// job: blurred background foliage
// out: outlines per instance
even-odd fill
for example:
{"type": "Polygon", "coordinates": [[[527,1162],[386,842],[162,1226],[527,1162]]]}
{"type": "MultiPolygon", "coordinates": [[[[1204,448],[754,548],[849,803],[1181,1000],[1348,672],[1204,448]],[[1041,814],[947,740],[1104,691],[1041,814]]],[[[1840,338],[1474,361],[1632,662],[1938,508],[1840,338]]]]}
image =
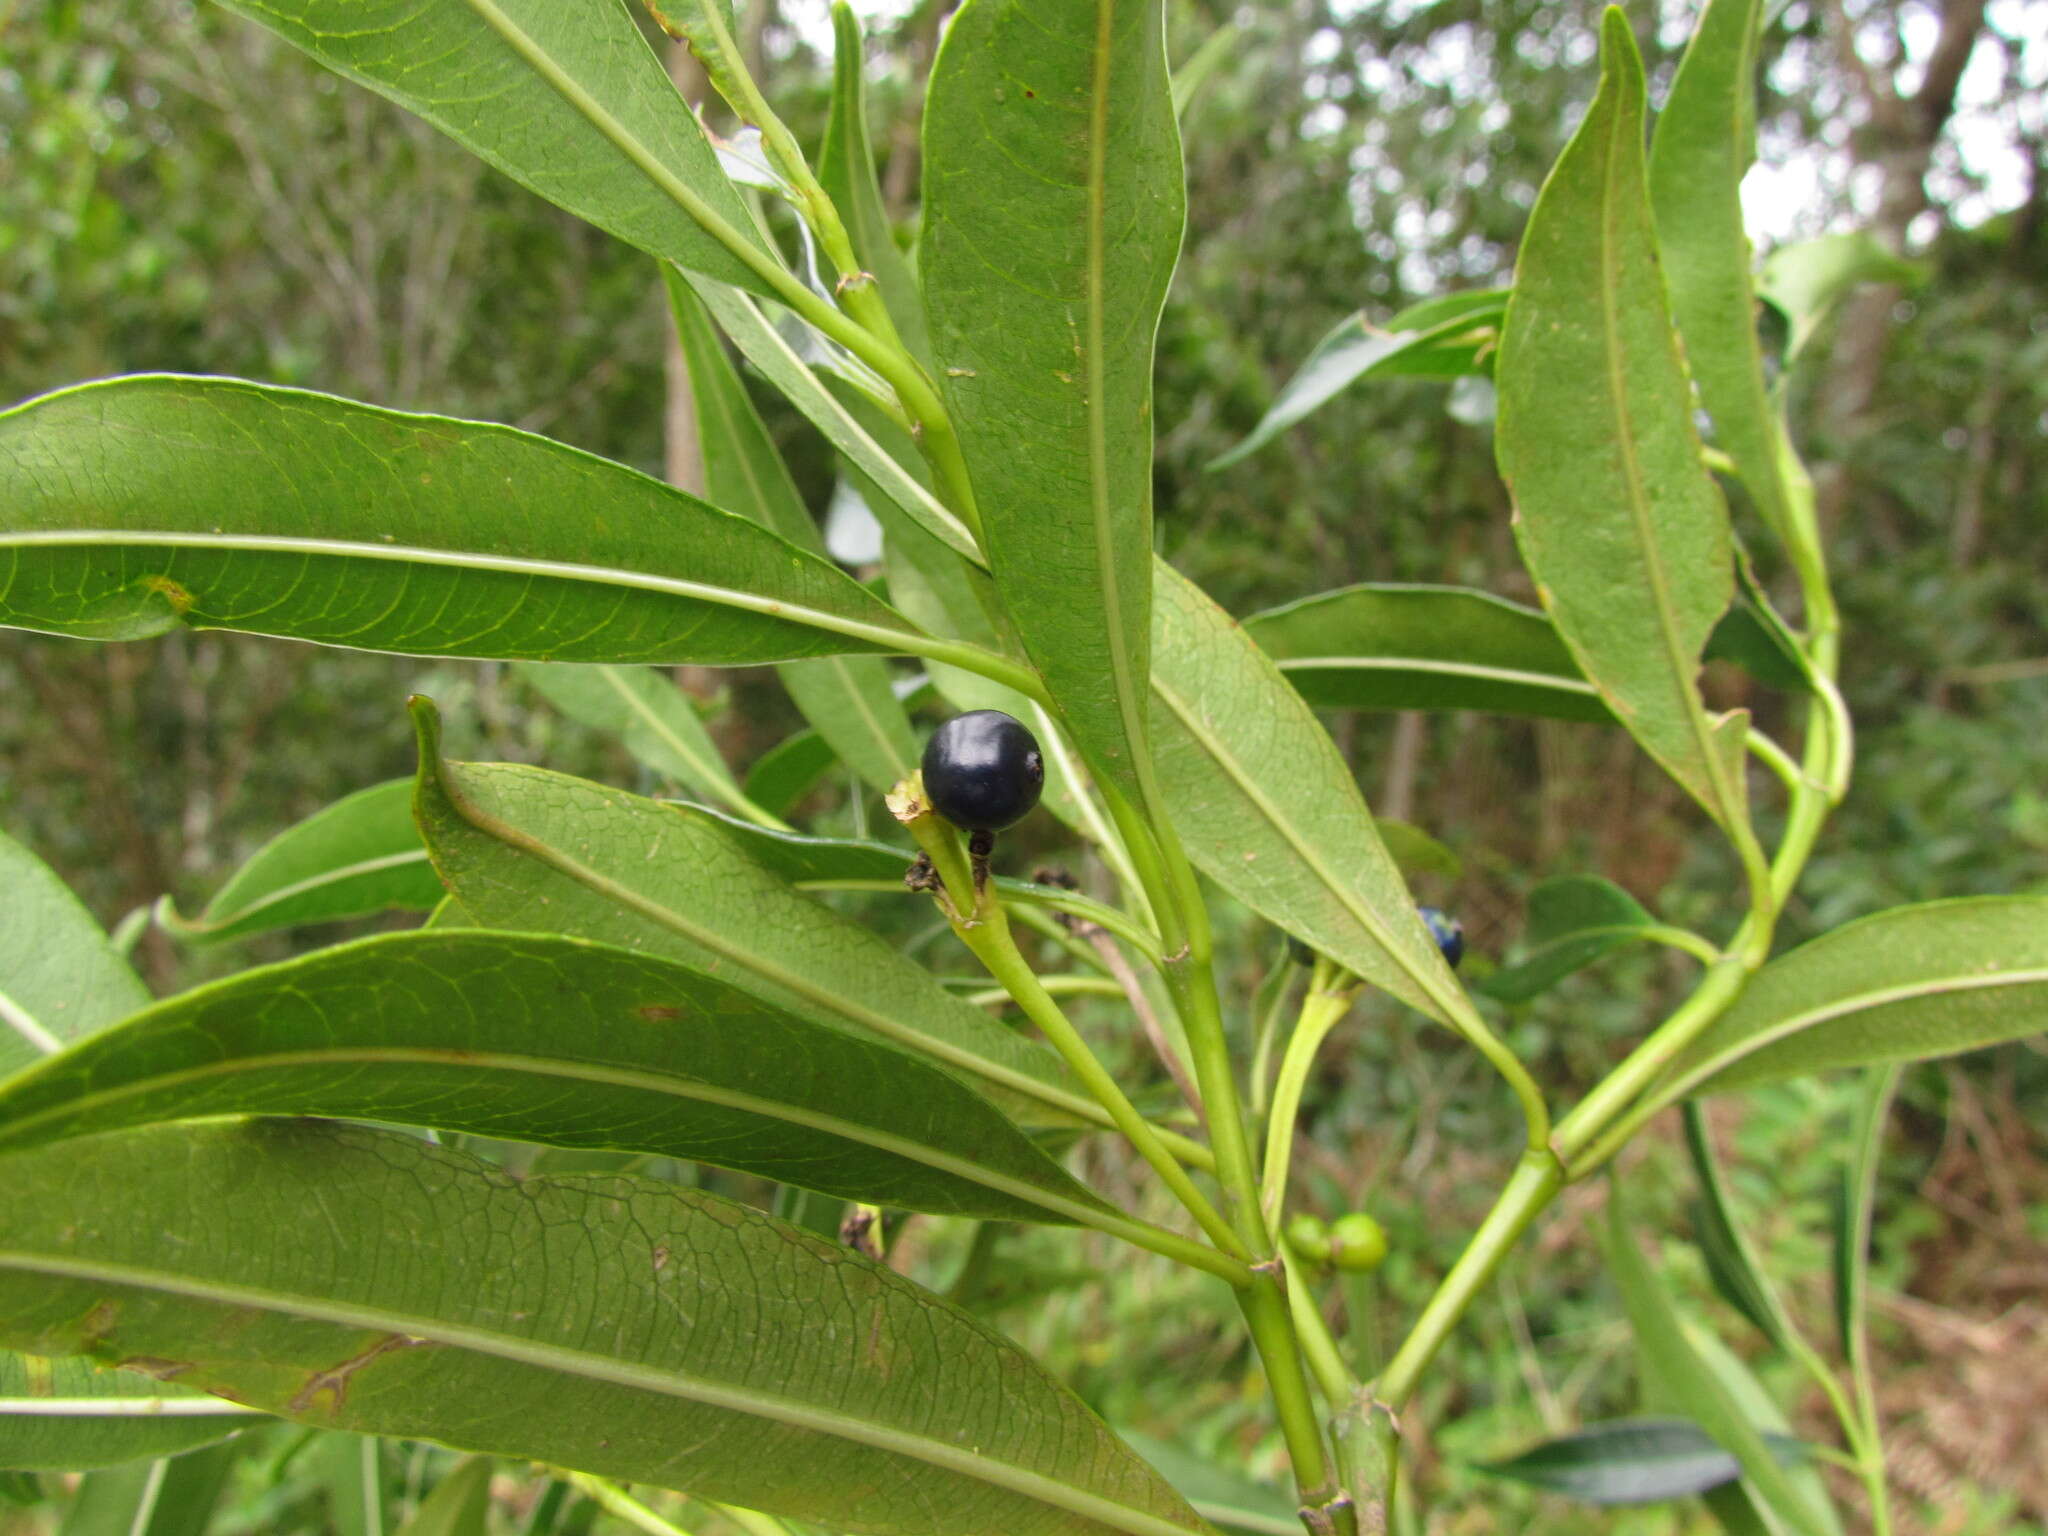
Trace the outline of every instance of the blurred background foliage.
{"type": "MultiPolygon", "coordinates": [[[[1843,307],[1796,386],[1798,427],[1820,482],[1848,636],[1844,678],[1862,732],[1858,779],[1785,923],[1788,941],[1896,902],[2048,886],[2048,121],[2048,5],[2039,0],[1789,0],[1770,22],[1755,219],[1770,240],[1863,226],[1926,264],[1920,288],[1870,290],[1843,307]]],[[[649,265],[508,183],[381,100],[337,82],[253,27],[187,0],[0,0],[0,405],[91,376],[150,370],[229,373],[531,428],[656,472],[674,465],[667,324],[649,265]]],[[[1160,341],[1156,482],[1162,551],[1239,614],[1361,579],[1472,584],[1527,601],[1484,417],[1426,381],[1354,389],[1242,464],[1208,473],[1332,323],[1456,289],[1506,283],[1525,212],[1594,79],[1591,0],[1172,0],[1175,59],[1232,25],[1185,117],[1191,227],[1160,341]]],[[[346,792],[411,769],[406,692],[440,700],[455,754],[533,761],[646,789],[661,788],[612,741],[561,719],[497,666],[360,655],[215,634],[101,647],[0,631],[0,822],[54,865],[108,924],[167,893],[192,912],[263,839],[346,792]]],[[[1880,1193],[1879,1338],[1906,1530],[1990,1534],[2048,1522],[2048,1193],[2041,1052],[2028,1044],[1911,1074],[1880,1193]]],[[[1515,944],[1526,891],[1553,873],[1602,872],[1671,920],[1725,930],[1734,873],[1694,812],[1615,732],[1567,724],[1446,715],[1330,719],[1377,811],[1423,824],[1461,855],[1463,875],[1422,892],[1463,916],[1477,970],[1515,944]]],[[[904,1268],[961,1289],[1117,1421],[1271,1478],[1282,1462],[1231,1320],[1203,1282],[1069,1233],[1010,1234],[987,1251],[911,1222],[894,1253],[904,1268]]],[[[1457,1340],[1415,1414],[1432,1532],[1707,1530],[1698,1510],[1593,1513],[1485,1480],[1472,1465],[1634,1403],[1627,1334],[1588,1239],[1596,1187],[1569,1197],[1457,1340]]],[[[1371,1001],[1345,1027],[1311,1099],[1304,1179],[1326,1214],[1367,1203],[1387,1224],[1396,1254],[1358,1311],[1386,1328],[1415,1309],[1496,1188],[1515,1136],[1512,1110],[1456,1044],[1371,1001]]],[[[1849,1091],[1822,1081],[1715,1106],[1744,1207],[1805,1316],[1826,1310],[1825,1233],[1849,1091]]],[[[1683,963],[1632,951],[1509,1016],[1504,1027],[1560,1093],[1585,1082],[1677,992],[1683,963]]],[[[917,103],[945,0],[865,4],[884,193],[914,237],[917,103]]],[[[282,1428],[236,1463],[218,1531],[368,1530],[321,1481],[334,1455],[282,1428]]],[[[815,143],[831,69],[822,0],[744,0],[745,44],[793,127],[815,143]]],[[[769,673],[679,674],[742,769],[801,724],[769,673]]],[[[194,953],[149,930],[136,959],[159,992],[341,936],[330,929],[194,953]]],[[[827,451],[763,389],[760,398],[821,514],[835,476],[827,451]]],[[[1631,6],[1657,91],[1675,66],[1692,8],[1631,6]]],[[[1641,1156],[1644,1211],[1679,1223],[1689,1179],[1661,1135],[1641,1156]]],[[[388,1448],[390,1518],[413,1506],[448,1458],[388,1448]]],[[[1276,942],[1233,910],[1238,995],[1248,1000],[1276,942]]],[[[834,778],[805,807],[819,828],[860,826],[870,809],[834,778]]],[[[504,1468],[492,1521],[519,1531],[542,1484],[504,1468]]],[[[1716,667],[1709,690],[1781,724],[1775,700],[1716,667]]],[[[0,1531],[48,1531],[59,1507],[0,1504],[0,1531]]],[[[1141,1204],[1144,1185],[1099,1148],[1086,1172],[1141,1204]]],[[[1796,1424],[1819,1429],[1818,1406],[1758,1361],[1796,1424]]],[[[1688,1244],[1664,1255],[1726,1331],[1688,1244]]],[[[1043,826],[1012,857],[1058,852],[1043,826]]]]}

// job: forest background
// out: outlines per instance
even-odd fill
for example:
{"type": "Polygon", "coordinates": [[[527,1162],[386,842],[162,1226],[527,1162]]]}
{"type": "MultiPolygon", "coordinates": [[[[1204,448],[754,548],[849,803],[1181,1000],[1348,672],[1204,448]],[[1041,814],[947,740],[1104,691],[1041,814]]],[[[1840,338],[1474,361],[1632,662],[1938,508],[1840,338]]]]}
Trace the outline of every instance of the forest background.
{"type": "MultiPolygon", "coordinates": [[[[1863,289],[1838,311],[1797,400],[1795,434],[1811,447],[1849,641],[1843,681],[1861,729],[1857,791],[1821,841],[1787,939],[1901,902],[2048,889],[2048,14],[2045,0],[1790,0],[1769,26],[1753,226],[1763,244],[1861,227],[1917,263],[1915,283],[1863,289]]],[[[0,0],[0,405],[80,379],[147,369],[235,374],[411,408],[515,423],[689,484],[695,472],[685,378],[650,264],[504,180],[391,105],[337,81],[254,27],[184,0],[0,0]]],[[[1420,297],[1506,283],[1527,207],[1593,86],[1597,6],[1577,0],[1296,0],[1253,6],[1173,0],[1175,62],[1216,36],[1184,118],[1191,226],[1160,337],[1155,474],[1161,551],[1239,615],[1357,580],[1465,583],[1524,600],[1483,403],[1420,380],[1355,387],[1258,454],[1213,472],[1325,330],[1353,310],[1381,320],[1420,297]]],[[[533,762],[654,791],[663,787],[612,738],[566,721],[497,663],[429,663],[209,633],[103,646],[0,630],[0,823],[50,862],[108,925],[166,895],[195,912],[261,841],[346,792],[411,771],[408,691],[439,699],[455,755],[533,762]]],[[[1911,1071],[1883,1166],[1876,1265],[1883,1407],[1911,1530],[1986,1535],[2048,1523],[2048,1062],[2033,1042],[1911,1071]]],[[[1589,726],[1446,713],[1334,720],[1377,812],[1424,825],[1460,859],[1430,893],[1462,918],[1479,968],[1517,944],[1527,890],[1552,873],[1599,871],[1683,923],[1730,882],[1726,855],[1626,737],[1589,726]]],[[[1435,1531],[1673,1531],[1669,1510],[1598,1516],[1485,1478],[1474,1466],[1628,1404],[1627,1330],[1583,1240],[1601,1190],[1576,1190],[1462,1333],[1422,1408],[1435,1531]]],[[[1515,1133],[1512,1109],[1460,1052],[1377,1010],[1351,1025],[1343,1065],[1310,1098],[1320,1178],[1382,1215],[1395,1244],[1382,1284],[1412,1310],[1476,1216],[1515,1133]]],[[[1160,1269],[1112,1291],[1077,1260],[1079,1235],[1044,1232],[981,1304],[1118,1424],[1277,1473],[1221,1303],[1160,1269]]],[[[1762,1090],[1719,1118],[1770,1261],[1809,1304],[1824,1295],[1827,1216],[1848,1090],[1824,1080],[1762,1090]]],[[[1559,1081],[1584,1081],[1673,974],[1647,952],[1567,983],[1516,1015],[1515,1045],[1559,1081]]],[[[869,0],[876,135],[893,209],[915,205],[918,98],[947,4],[869,0]]],[[[744,46],[788,121],[814,142],[831,74],[823,0],[746,0],[744,46]]],[[[741,769],[801,725],[767,676],[684,668],[677,677],[741,769]]],[[[230,959],[147,929],[135,959],[159,993],[336,937],[328,930],[257,940],[230,959]]],[[[317,1479],[243,1486],[215,1531],[320,1531],[338,1519],[317,1479]]],[[[831,455],[769,390],[757,395],[821,517],[836,489],[831,455]]],[[[1690,6],[1631,6],[1656,93],[1675,64],[1690,6]]],[[[854,829],[870,811],[837,777],[813,792],[823,825],[854,829]]],[[[1676,1212],[1685,1177],[1655,1137],[1644,1153],[1676,1212]]],[[[1711,702],[1746,703],[1740,674],[1711,672],[1711,702]]]]}

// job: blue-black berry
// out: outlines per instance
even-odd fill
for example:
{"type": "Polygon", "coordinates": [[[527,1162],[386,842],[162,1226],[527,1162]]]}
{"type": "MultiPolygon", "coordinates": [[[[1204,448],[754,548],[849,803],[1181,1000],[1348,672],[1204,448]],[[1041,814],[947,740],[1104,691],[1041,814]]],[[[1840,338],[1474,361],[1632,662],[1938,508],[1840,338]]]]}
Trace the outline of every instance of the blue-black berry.
{"type": "Polygon", "coordinates": [[[1462,924],[1456,919],[1448,916],[1439,909],[1429,906],[1419,906],[1418,912],[1448,965],[1455,968],[1460,964],[1465,948],[1462,924]]]}
{"type": "Polygon", "coordinates": [[[1036,738],[1020,721],[999,710],[978,710],[960,714],[939,727],[926,746],[921,763],[924,791],[933,808],[948,822],[967,831],[998,831],[1013,825],[1031,811],[1039,801],[1044,781],[1043,758],[1036,738]]]}

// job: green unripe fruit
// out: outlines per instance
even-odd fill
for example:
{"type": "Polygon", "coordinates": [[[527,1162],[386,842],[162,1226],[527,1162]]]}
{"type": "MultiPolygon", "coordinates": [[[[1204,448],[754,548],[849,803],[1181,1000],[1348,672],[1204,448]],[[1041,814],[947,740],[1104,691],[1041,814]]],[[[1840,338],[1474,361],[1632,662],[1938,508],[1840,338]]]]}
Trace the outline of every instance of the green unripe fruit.
{"type": "Polygon", "coordinates": [[[1288,1242],[1298,1256],[1306,1262],[1319,1266],[1330,1262],[1332,1247],[1329,1229],[1321,1219],[1304,1211],[1290,1218],[1285,1229],[1288,1242]]]}
{"type": "Polygon", "coordinates": [[[1374,1218],[1364,1212],[1352,1212],[1341,1217],[1329,1227],[1330,1260],[1339,1269],[1357,1272],[1370,1272],[1378,1268],[1387,1255],[1388,1245],[1384,1230],[1374,1218]]]}

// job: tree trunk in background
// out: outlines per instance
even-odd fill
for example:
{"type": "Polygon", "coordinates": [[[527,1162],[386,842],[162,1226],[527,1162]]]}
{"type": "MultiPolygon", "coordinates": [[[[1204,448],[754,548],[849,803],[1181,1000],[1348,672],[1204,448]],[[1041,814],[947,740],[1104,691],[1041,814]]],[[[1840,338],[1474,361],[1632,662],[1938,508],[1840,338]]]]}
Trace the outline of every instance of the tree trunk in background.
{"type": "MultiPolygon", "coordinates": [[[[1930,205],[1925,186],[1933,151],[1953,111],[1959,80],[1984,26],[1985,0],[1944,0],[1938,39],[1919,88],[1908,96],[1860,55],[1853,22],[1840,0],[1831,0],[1827,15],[1843,73],[1866,118],[1853,141],[1859,160],[1879,167],[1881,181],[1872,232],[1894,251],[1903,252],[1909,224],[1930,205]]],[[[1897,285],[1879,285],[1859,290],[1844,303],[1827,374],[1817,400],[1817,425],[1829,452],[1814,474],[1823,529],[1835,527],[1849,500],[1851,463],[1856,440],[1874,425],[1867,419],[1881,376],[1893,311],[1903,295],[1897,285]]],[[[1902,61],[1886,60],[1886,71],[1902,61]]]]}

